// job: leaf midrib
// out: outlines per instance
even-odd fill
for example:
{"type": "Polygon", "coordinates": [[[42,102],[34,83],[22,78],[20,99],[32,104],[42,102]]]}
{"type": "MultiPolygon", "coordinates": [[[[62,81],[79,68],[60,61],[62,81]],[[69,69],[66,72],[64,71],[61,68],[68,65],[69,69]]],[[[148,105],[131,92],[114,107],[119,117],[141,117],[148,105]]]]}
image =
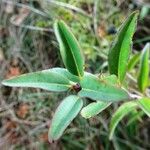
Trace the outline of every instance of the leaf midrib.
{"type": "MultiPolygon", "coordinates": [[[[89,91],[96,93],[100,94],[98,93],[105,93],[103,92],[99,92],[98,90],[94,90],[85,88],[82,88],[82,90],[89,91]]],[[[113,95],[117,95],[115,94],[110,94],[113,95]]]]}
{"type": "MultiPolygon", "coordinates": [[[[133,18],[132,18],[127,26],[129,27],[126,31],[122,40],[121,43],[120,48],[119,46],[120,50],[120,54],[122,52],[122,48],[123,42],[125,38],[124,37],[126,37],[127,34],[130,27],[130,23],[131,24],[135,16],[133,16],[133,18]]],[[[121,76],[119,75],[120,65],[120,59],[121,55],[119,55],[118,64],[118,76],[121,76]]],[[[132,37],[130,40],[132,41],[132,37]]],[[[133,34],[132,35],[133,37],[133,34]]]]}
{"type": "MultiPolygon", "coordinates": [[[[61,129],[62,125],[63,127],[67,119],[66,118],[68,117],[64,117],[63,117],[60,122],[56,127],[55,125],[55,129],[60,129],[61,129]]],[[[68,113],[70,116],[70,111],[71,113],[76,106],[77,104],[78,106],[78,101],[80,98],[79,96],[76,100],[75,104],[74,104],[68,112],[67,115],[68,116],[68,113]]],[[[58,130],[55,130],[53,133],[55,136],[56,134],[57,132],[57,134],[56,138],[59,134],[58,130]]],[[[70,121],[69,120],[69,122],[70,122],[70,121]]],[[[62,130],[59,130],[60,131],[62,130]]]]}
{"type": "MultiPolygon", "coordinates": [[[[65,84],[61,84],[55,83],[49,83],[41,82],[37,83],[31,82],[26,83],[28,82],[22,83],[24,82],[20,83],[5,83],[5,82],[2,84],[9,86],[9,85],[12,86],[9,84],[16,84],[17,87],[17,84],[39,84],[52,85],[56,85],[69,87],[72,85],[67,84],[69,85],[65,84]]],[[[16,85],[14,85],[14,86],[15,86],[16,85]]],[[[23,88],[23,85],[22,86],[23,88]]]]}
{"type": "MultiPolygon", "coordinates": [[[[74,54],[72,50],[72,46],[71,48],[70,44],[68,44],[69,42],[67,38],[66,38],[64,33],[62,32],[61,25],[60,27],[61,33],[64,35],[65,39],[67,42],[68,47],[71,49],[71,53],[73,57],[75,63],[76,69],[77,67],[77,72],[79,76],[80,78],[81,76],[80,72],[78,68],[78,67],[74,54]]],[[[70,32],[70,31],[69,30],[69,32],[70,32]]]]}

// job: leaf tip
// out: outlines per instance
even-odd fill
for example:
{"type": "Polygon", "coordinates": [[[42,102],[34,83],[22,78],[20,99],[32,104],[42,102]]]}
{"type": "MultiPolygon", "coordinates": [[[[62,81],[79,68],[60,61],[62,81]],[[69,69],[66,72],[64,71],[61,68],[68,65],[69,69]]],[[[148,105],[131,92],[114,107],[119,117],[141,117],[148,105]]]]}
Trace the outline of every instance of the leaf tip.
{"type": "Polygon", "coordinates": [[[3,80],[1,83],[2,85],[7,86],[8,86],[7,80],[3,80]]]}
{"type": "Polygon", "coordinates": [[[131,15],[131,16],[135,16],[137,18],[140,12],[139,10],[136,10],[132,12],[131,15]]]}
{"type": "Polygon", "coordinates": [[[85,113],[83,108],[80,113],[80,114],[83,118],[88,119],[88,118],[85,113]]]}

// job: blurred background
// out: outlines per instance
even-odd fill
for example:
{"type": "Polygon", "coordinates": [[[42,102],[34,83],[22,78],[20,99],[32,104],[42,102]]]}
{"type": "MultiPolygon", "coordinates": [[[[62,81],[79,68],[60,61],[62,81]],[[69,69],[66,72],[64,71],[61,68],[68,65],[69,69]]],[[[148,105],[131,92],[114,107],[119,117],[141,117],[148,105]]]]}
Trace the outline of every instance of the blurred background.
{"type": "MultiPolygon", "coordinates": [[[[108,73],[107,58],[107,54],[112,42],[119,27],[126,17],[134,10],[139,10],[140,12],[137,29],[133,41],[133,53],[141,51],[144,46],[150,39],[150,2],[147,0],[56,0],[0,0],[0,82],[4,79],[19,75],[25,73],[37,71],[54,67],[64,67],[60,57],[58,43],[54,34],[53,28],[53,24],[56,19],[62,19],[69,25],[81,46],[85,57],[86,65],[86,70],[93,73],[108,73]]],[[[113,140],[109,142],[108,135],[108,129],[110,120],[113,113],[118,107],[119,103],[112,105],[96,117],[86,120],[79,115],[71,124],[67,129],[61,139],[52,143],[48,142],[47,132],[54,112],[60,102],[66,95],[66,93],[53,93],[38,89],[26,88],[15,88],[5,87],[0,84],[0,149],[3,150],[13,149],[24,150],[24,149],[31,150],[102,150],[146,150],[150,149],[150,120],[142,112],[139,119],[135,119],[131,114],[122,120],[117,129],[113,140]]]]}

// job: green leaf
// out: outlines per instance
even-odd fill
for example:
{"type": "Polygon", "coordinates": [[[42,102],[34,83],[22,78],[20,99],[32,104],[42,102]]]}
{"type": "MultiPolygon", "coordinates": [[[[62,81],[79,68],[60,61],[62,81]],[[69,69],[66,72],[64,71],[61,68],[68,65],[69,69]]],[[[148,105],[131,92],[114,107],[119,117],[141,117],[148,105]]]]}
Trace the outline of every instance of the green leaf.
{"type": "Polygon", "coordinates": [[[149,61],[148,63],[149,59],[150,43],[147,43],[142,52],[140,60],[140,69],[138,77],[138,86],[141,92],[144,92],[147,87],[148,87],[149,81],[149,69],[150,71],[149,65],[149,61]]]}
{"type": "Polygon", "coordinates": [[[57,67],[58,68],[52,68],[52,71],[56,72],[60,74],[69,80],[73,82],[79,82],[80,81],[79,77],[72,74],[66,69],[65,68],[61,68],[57,67]]]}
{"type": "Polygon", "coordinates": [[[116,85],[116,86],[119,85],[118,79],[116,75],[108,75],[110,76],[105,76],[101,78],[100,77],[100,81],[105,82],[108,84],[113,86],[116,85]]]}
{"type": "Polygon", "coordinates": [[[68,70],[71,73],[77,76],[82,77],[84,73],[84,60],[78,43],[74,36],[70,30],[67,26],[63,21],[57,21],[56,23],[55,21],[54,28],[57,39],[59,43],[60,48],[60,52],[65,66],[68,70]]]}
{"type": "Polygon", "coordinates": [[[140,53],[138,53],[134,55],[133,56],[129,61],[128,66],[128,71],[132,70],[134,67],[138,62],[140,58],[140,53]]]}
{"type": "Polygon", "coordinates": [[[136,121],[141,121],[142,123],[142,117],[144,114],[144,113],[141,109],[141,111],[134,109],[136,110],[133,110],[128,118],[127,126],[133,125],[131,124],[138,122],[136,121]]]}
{"type": "Polygon", "coordinates": [[[127,92],[119,87],[111,85],[107,83],[108,81],[105,82],[105,80],[102,81],[95,76],[89,73],[86,73],[83,78],[80,82],[82,89],[78,94],[78,95],[82,97],[86,97],[90,98],[94,100],[108,102],[112,102],[126,100],[130,99],[130,98],[127,92]]]}
{"type": "Polygon", "coordinates": [[[127,102],[123,104],[116,110],[117,111],[113,114],[110,124],[110,130],[109,139],[112,139],[115,129],[120,121],[124,118],[123,117],[132,111],[137,107],[137,103],[135,102],[127,102]]]}
{"type": "Polygon", "coordinates": [[[50,127],[49,132],[48,134],[50,142],[52,140],[57,140],[62,135],[64,131],[71,122],[77,115],[81,109],[83,105],[83,101],[79,97],[74,95],[69,95],[71,96],[66,97],[61,103],[58,107],[56,111],[52,120],[51,126],[50,127]]]}
{"type": "Polygon", "coordinates": [[[85,119],[90,118],[98,114],[108,107],[111,103],[101,102],[94,102],[92,103],[91,103],[82,109],[81,112],[82,117],[87,118],[85,119]]]}
{"type": "Polygon", "coordinates": [[[68,90],[72,86],[70,81],[62,75],[56,72],[55,69],[48,69],[50,70],[45,70],[37,72],[24,74],[16,77],[14,77],[10,79],[4,80],[2,83],[3,85],[17,87],[30,87],[39,88],[51,91],[64,91],[68,90]]]}
{"type": "Polygon", "coordinates": [[[144,97],[145,98],[140,98],[142,99],[138,100],[138,104],[143,111],[150,117],[150,98],[144,97]]]}
{"type": "Polygon", "coordinates": [[[138,13],[139,12],[135,11],[128,17],[121,27],[113,44],[109,52],[108,57],[109,70],[111,74],[114,74],[118,76],[120,82],[123,82],[124,78],[126,73],[128,60],[131,48],[132,42],[132,38],[135,31],[136,26],[137,22],[137,19],[138,13]]]}

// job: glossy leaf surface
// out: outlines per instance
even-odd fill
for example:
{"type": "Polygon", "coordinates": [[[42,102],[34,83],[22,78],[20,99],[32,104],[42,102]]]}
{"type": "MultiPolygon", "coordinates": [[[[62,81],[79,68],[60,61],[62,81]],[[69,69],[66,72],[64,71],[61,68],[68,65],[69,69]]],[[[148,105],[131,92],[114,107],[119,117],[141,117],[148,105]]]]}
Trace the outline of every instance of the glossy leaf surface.
{"type": "Polygon", "coordinates": [[[111,103],[101,102],[95,102],[91,103],[82,109],[81,112],[82,117],[86,118],[90,118],[93,117],[101,112],[108,107],[111,103]]]}
{"type": "Polygon", "coordinates": [[[52,140],[57,140],[62,135],[64,131],[71,122],[77,115],[81,109],[83,105],[83,101],[79,97],[74,95],[69,95],[71,96],[66,97],[61,103],[58,107],[56,111],[52,120],[52,121],[49,131],[49,138],[50,142],[52,140]]]}
{"type": "Polygon", "coordinates": [[[64,91],[68,90],[71,86],[71,84],[69,80],[62,75],[53,70],[56,70],[54,69],[48,69],[50,70],[45,70],[37,72],[24,74],[16,77],[14,77],[10,79],[4,80],[2,83],[3,85],[17,87],[30,87],[39,88],[51,91],[64,91]]]}
{"type": "Polygon", "coordinates": [[[149,82],[149,74],[150,68],[148,60],[149,61],[150,45],[150,43],[147,43],[142,52],[140,62],[140,69],[138,79],[138,84],[139,88],[143,93],[148,86],[149,82]]]}
{"type": "Polygon", "coordinates": [[[109,139],[112,139],[115,129],[120,121],[124,118],[123,117],[129,113],[137,107],[137,103],[133,102],[127,102],[123,104],[116,110],[117,111],[113,114],[110,124],[110,130],[109,139]]]}
{"type": "Polygon", "coordinates": [[[95,76],[89,73],[86,73],[83,78],[80,82],[82,89],[78,94],[82,97],[86,97],[90,98],[94,100],[108,102],[114,102],[118,101],[127,100],[129,99],[129,96],[127,92],[119,87],[111,85],[108,83],[108,79],[105,83],[105,80],[102,80],[102,81],[95,76]]]}
{"type": "Polygon", "coordinates": [[[117,35],[115,40],[109,52],[108,58],[109,70],[111,74],[113,74],[117,75],[121,83],[123,81],[126,73],[127,68],[127,64],[129,56],[131,50],[132,40],[133,35],[135,31],[138,13],[139,12],[135,11],[128,17],[121,27],[118,34],[117,35]]]}
{"type": "Polygon", "coordinates": [[[84,73],[84,62],[79,45],[77,41],[72,33],[65,23],[62,21],[57,21],[56,23],[55,21],[54,28],[55,32],[58,42],[59,42],[60,52],[65,66],[68,70],[68,71],[77,76],[82,77],[84,73]]]}

